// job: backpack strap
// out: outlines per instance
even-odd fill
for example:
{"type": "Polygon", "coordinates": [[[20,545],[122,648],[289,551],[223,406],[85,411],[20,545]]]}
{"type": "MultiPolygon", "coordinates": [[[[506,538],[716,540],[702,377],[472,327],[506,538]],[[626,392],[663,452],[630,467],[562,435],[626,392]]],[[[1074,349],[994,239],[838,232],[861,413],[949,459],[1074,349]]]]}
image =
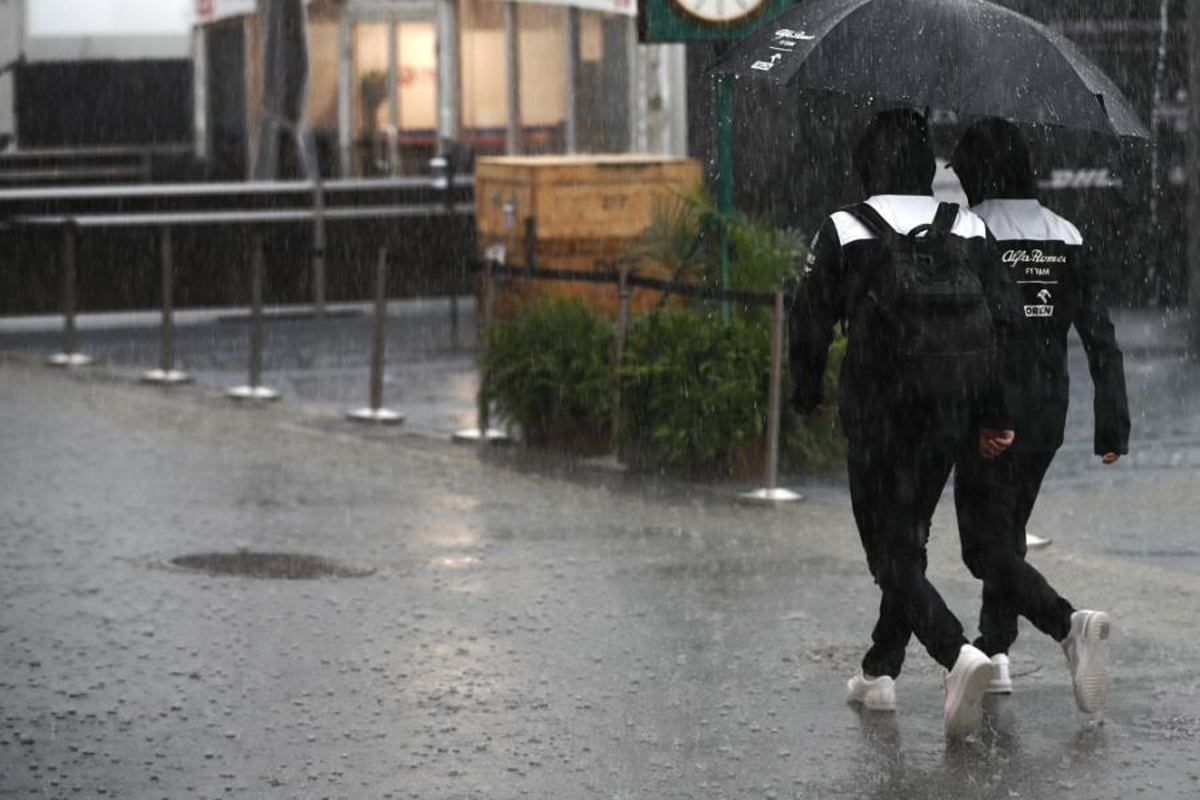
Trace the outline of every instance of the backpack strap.
{"type": "Polygon", "coordinates": [[[878,238],[886,242],[891,238],[896,236],[897,232],[884,219],[874,207],[865,201],[847,206],[841,210],[848,213],[861,223],[873,234],[878,238]]]}
{"type": "Polygon", "coordinates": [[[949,234],[958,215],[959,211],[959,205],[952,203],[942,202],[939,205],[932,224],[933,230],[942,236],[949,234]]]}

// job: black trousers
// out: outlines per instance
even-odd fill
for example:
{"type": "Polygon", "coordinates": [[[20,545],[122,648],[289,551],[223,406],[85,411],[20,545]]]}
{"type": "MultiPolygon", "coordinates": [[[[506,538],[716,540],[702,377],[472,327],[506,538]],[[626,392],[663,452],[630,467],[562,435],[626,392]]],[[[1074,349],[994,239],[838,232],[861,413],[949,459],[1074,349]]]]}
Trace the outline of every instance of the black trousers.
{"type": "Polygon", "coordinates": [[[861,663],[866,675],[898,677],[910,636],[915,635],[933,658],[948,669],[952,667],[966,641],[961,624],[926,577],[927,553],[930,520],[953,466],[964,445],[967,425],[930,431],[936,421],[927,414],[895,415],[888,423],[870,434],[849,435],[848,469],[853,510],[871,574],[882,592],[878,619],[872,634],[872,645],[861,663]]]}
{"type": "Polygon", "coordinates": [[[1018,633],[1018,616],[1025,616],[1035,627],[1060,642],[1068,634],[1073,606],[1055,592],[1039,571],[1026,562],[1026,526],[1046,472],[1055,455],[1054,451],[1009,451],[994,459],[985,459],[968,449],[957,464],[954,489],[963,559],[972,574],[983,582],[979,637],[974,644],[989,655],[1008,652],[1018,633]]]}

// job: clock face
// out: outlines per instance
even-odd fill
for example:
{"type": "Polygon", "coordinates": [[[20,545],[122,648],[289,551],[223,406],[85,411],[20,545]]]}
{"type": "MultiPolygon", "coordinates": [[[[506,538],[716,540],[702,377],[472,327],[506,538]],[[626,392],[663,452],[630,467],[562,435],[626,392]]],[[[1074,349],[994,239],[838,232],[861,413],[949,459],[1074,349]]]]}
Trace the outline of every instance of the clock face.
{"type": "Polygon", "coordinates": [[[721,25],[743,21],[754,14],[766,5],[767,0],[671,0],[672,4],[679,10],[691,17],[708,24],[721,25]]]}

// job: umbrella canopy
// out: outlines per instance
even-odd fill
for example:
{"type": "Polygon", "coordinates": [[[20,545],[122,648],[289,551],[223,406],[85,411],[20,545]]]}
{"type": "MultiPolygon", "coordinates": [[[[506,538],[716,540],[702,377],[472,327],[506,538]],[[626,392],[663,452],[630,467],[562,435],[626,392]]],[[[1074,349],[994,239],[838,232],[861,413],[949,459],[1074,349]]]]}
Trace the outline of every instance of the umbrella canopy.
{"type": "Polygon", "coordinates": [[[1150,135],[1125,97],[1109,78],[1065,37],[1030,18],[984,0],[807,0],[768,22],[729,50],[711,70],[755,81],[860,97],[894,104],[953,111],[966,116],[997,117],[1016,122],[1084,129],[1127,138],[1149,139],[1150,135]]]}

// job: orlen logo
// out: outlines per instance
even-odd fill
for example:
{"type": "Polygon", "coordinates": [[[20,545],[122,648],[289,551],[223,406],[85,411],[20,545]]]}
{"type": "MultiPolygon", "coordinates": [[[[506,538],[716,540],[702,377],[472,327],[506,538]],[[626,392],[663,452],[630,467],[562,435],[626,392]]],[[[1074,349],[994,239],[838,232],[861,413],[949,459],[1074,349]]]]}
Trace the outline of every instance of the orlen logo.
{"type": "Polygon", "coordinates": [[[1123,181],[1111,174],[1109,168],[1096,168],[1094,169],[1058,169],[1052,170],[1049,178],[1039,181],[1039,188],[1055,190],[1083,188],[1119,188],[1123,186],[1123,181]]]}

